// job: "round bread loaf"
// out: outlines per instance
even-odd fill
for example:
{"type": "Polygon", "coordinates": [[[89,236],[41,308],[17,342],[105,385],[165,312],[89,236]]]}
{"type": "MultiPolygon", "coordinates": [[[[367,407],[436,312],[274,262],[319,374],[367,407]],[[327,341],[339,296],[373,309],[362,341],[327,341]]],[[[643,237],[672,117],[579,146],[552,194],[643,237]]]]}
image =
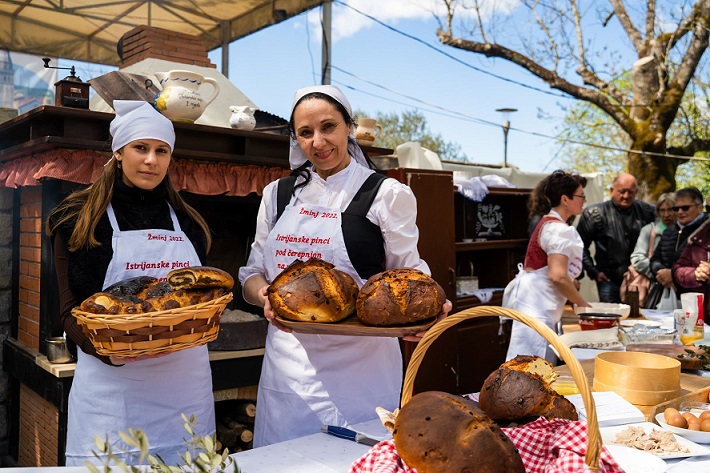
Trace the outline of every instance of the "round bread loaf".
{"type": "Polygon", "coordinates": [[[552,365],[541,357],[520,355],[499,366],[497,370],[490,374],[484,382],[479,395],[479,405],[492,419],[524,422],[536,419],[540,416],[551,418],[562,418],[572,420],[578,420],[578,416],[575,406],[567,399],[550,387],[550,383],[557,377],[552,365]]]}
{"type": "Polygon", "coordinates": [[[408,268],[394,268],[374,275],[361,287],[357,300],[357,316],[363,324],[371,326],[388,326],[412,323],[437,316],[446,299],[445,293],[439,284],[429,276],[419,270],[408,268]]]}
{"type": "Polygon", "coordinates": [[[276,277],[267,290],[268,297],[272,310],[280,316],[288,320],[308,322],[323,322],[328,323],[337,322],[351,315],[355,310],[355,301],[358,291],[357,285],[351,276],[335,268],[332,264],[316,258],[312,258],[307,261],[296,260],[285,269],[276,277]]]}
{"type": "Polygon", "coordinates": [[[393,435],[398,454],[408,465],[421,473],[525,473],[525,467],[514,445],[505,434],[474,402],[462,397],[442,392],[428,391],[416,395],[400,409],[396,417],[393,435]]]}

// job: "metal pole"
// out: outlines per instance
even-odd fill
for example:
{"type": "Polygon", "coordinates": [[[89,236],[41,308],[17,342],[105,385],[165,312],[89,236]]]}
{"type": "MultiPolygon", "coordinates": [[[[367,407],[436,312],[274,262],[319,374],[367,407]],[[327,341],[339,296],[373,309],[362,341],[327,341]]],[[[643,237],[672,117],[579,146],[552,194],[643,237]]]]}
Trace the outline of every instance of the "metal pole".
{"type": "Polygon", "coordinates": [[[508,134],[510,127],[510,122],[507,120],[505,120],[502,125],[504,134],[504,156],[503,167],[507,167],[507,158],[508,138],[508,134]]]}
{"type": "Polygon", "coordinates": [[[322,77],[321,81],[322,85],[327,85],[331,84],[331,48],[332,10],[332,2],[328,0],[323,2],[322,7],[322,58],[322,77]]]}

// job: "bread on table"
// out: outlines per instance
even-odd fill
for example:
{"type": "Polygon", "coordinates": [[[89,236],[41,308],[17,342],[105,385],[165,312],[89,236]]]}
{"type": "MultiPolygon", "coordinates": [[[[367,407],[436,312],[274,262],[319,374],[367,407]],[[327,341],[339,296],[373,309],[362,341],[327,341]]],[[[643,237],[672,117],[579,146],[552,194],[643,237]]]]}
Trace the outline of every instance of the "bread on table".
{"type": "Polygon", "coordinates": [[[272,310],[282,318],[295,321],[332,323],[340,321],[354,313],[358,288],[353,278],[346,273],[335,268],[332,264],[316,258],[312,258],[306,261],[296,260],[281,272],[272,282],[267,291],[268,297],[272,310]]]}
{"type": "Polygon", "coordinates": [[[396,417],[393,435],[398,454],[408,466],[414,468],[420,473],[462,473],[466,472],[507,473],[525,473],[525,467],[514,445],[497,425],[471,400],[443,392],[429,391],[417,394],[405,405],[400,409],[396,417]]]}
{"type": "Polygon", "coordinates": [[[489,375],[484,382],[479,395],[479,405],[493,420],[504,420],[524,422],[543,416],[547,418],[562,418],[572,420],[578,420],[578,415],[575,407],[571,402],[551,388],[551,384],[557,376],[552,365],[541,357],[520,355],[503,364],[495,371],[489,375]]]}
{"type": "Polygon", "coordinates": [[[363,324],[371,326],[386,326],[399,325],[417,322],[437,316],[441,312],[441,308],[446,300],[445,293],[439,284],[432,278],[419,270],[408,268],[394,268],[374,275],[361,287],[357,300],[357,316],[363,324]]]}

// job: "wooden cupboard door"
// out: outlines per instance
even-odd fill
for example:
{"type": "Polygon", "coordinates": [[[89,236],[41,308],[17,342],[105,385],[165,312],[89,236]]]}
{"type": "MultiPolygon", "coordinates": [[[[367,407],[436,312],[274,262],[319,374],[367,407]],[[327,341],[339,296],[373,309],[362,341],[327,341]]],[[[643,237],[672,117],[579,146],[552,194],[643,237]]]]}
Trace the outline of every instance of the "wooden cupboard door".
{"type": "Polygon", "coordinates": [[[444,289],[447,299],[454,301],[456,296],[455,279],[455,269],[454,210],[453,201],[454,197],[453,176],[452,171],[442,171],[396,168],[388,171],[388,175],[409,186],[417,197],[417,224],[419,231],[419,238],[418,247],[420,256],[430,267],[432,276],[444,289]]]}

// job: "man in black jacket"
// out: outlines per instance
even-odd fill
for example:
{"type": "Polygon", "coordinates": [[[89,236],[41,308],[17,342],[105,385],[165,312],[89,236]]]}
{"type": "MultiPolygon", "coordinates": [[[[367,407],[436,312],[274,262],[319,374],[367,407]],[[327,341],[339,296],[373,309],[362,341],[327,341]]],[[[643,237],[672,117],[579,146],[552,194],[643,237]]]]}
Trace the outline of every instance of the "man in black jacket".
{"type": "Polygon", "coordinates": [[[657,281],[665,288],[674,288],[678,297],[681,292],[689,292],[674,283],[672,271],[673,264],[677,261],[686,245],[688,238],[708,217],[703,211],[703,195],[696,187],[687,187],[676,192],[676,201],[672,209],[676,211],[677,218],[676,222],[664,231],[650,261],[650,269],[657,281]]]}
{"type": "Polygon", "coordinates": [[[583,265],[587,275],[596,281],[600,302],[620,303],[620,286],[624,273],[630,264],[630,255],[634,248],[641,228],[656,219],[655,206],[635,199],[638,189],[636,178],[626,173],[617,175],[610,188],[611,200],[586,207],[576,227],[584,243],[583,265]],[[595,243],[595,257],[592,259],[589,249],[591,243],[595,243]]]}

